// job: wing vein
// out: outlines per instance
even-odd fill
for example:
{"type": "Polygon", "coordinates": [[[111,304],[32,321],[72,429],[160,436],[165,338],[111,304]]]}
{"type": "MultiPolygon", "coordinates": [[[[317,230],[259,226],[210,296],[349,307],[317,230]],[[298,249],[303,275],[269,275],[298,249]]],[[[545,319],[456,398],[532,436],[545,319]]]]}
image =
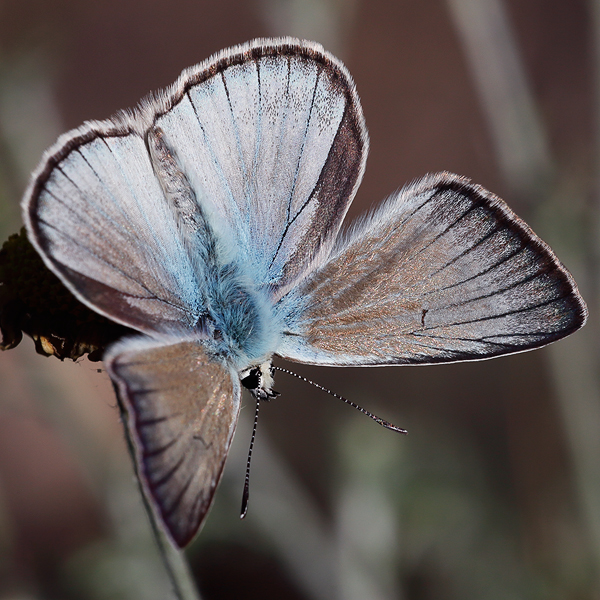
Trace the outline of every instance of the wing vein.
{"type": "Polygon", "coordinates": [[[175,444],[178,440],[178,438],[174,438],[165,445],[153,450],[149,451],[146,450],[144,444],[143,457],[146,458],[152,458],[160,455],[165,452],[175,444]]]}
{"type": "Polygon", "coordinates": [[[469,214],[479,206],[478,204],[472,203],[466,210],[453,221],[446,225],[445,229],[437,233],[432,240],[424,246],[420,248],[417,252],[410,257],[410,259],[413,259],[423,252],[429,248],[441,238],[445,235],[469,214]]]}
{"type": "Polygon", "coordinates": [[[444,287],[433,289],[423,293],[423,297],[433,293],[437,293],[451,289],[473,280],[494,270],[512,258],[525,251],[528,246],[522,246],[513,250],[507,255],[497,262],[469,277],[444,287]]]}
{"type": "Polygon", "coordinates": [[[194,472],[188,478],[185,484],[181,489],[174,501],[172,506],[166,511],[164,513],[165,518],[170,517],[178,508],[182,501],[185,494],[190,486],[192,481],[194,477],[194,472]]]}
{"type": "Polygon", "coordinates": [[[235,132],[235,138],[238,155],[243,173],[243,178],[245,190],[246,212],[250,212],[248,205],[250,201],[250,178],[248,175],[244,159],[241,142],[239,128],[232,104],[230,95],[225,76],[225,72],[221,71],[220,75],[222,80],[226,95],[235,132]]]}
{"type": "MultiPolygon", "coordinates": [[[[118,228],[121,232],[127,235],[127,230],[121,223],[112,219],[104,209],[102,205],[95,202],[94,197],[86,195],[76,182],[65,172],[61,163],[57,167],[79,192],[82,196],[86,198],[86,202],[89,203],[113,225],[118,228]]],[[[112,203],[126,221],[128,220],[126,214],[121,205],[116,199],[114,195],[108,187],[104,183],[99,174],[87,158],[81,151],[81,147],[77,147],[76,150],[81,157],[86,163],[98,181],[102,186],[112,203]]],[[[48,188],[46,191],[56,197],[48,188]]],[[[67,206],[64,202],[63,206],[67,206]]]]}
{"type": "Polygon", "coordinates": [[[547,273],[549,268],[545,268],[518,281],[514,282],[506,287],[501,288],[477,297],[476,297],[443,306],[443,309],[447,309],[462,306],[497,295],[504,292],[509,291],[523,284],[533,280],[547,273]]]}
{"type": "MultiPolygon", "coordinates": [[[[164,485],[169,482],[172,477],[181,467],[186,459],[186,453],[182,451],[181,455],[175,464],[158,479],[154,481],[149,478],[153,489],[156,490],[164,485]]],[[[144,454],[144,459],[146,456],[144,454]]]]}
{"type": "MultiPolygon", "coordinates": [[[[90,253],[95,259],[118,272],[124,277],[133,282],[140,287],[148,292],[149,296],[143,296],[117,290],[122,296],[144,300],[155,299],[177,308],[190,315],[192,314],[187,307],[159,297],[142,283],[132,277],[120,268],[94,253],[86,246],[42,218],[37,220],[52,229],[78,247],[90,253]]],[[[170,289],[166,288],[173,297],[177,297],[170,289]]]]}
{"type": "Polygon", "coordinates": [[[495,224],[494,228],[485,235],[478,240],[471,246],[467,248],[447,262],[435,271],[434,271],[429,275],[433,277],[437,275],[450,266],[471,252],[476,248],[492,237],[496,232],[501,231],[495,224]]]}
{"type": "MultiPolygon", "coordinates": [[[[149,232],[165,258],[170,258],[169,254],[163,241],[157,233],[155,226],[150,220],[147,213],[139,199],[136,187],[132,183],[126,175],[122,166],[122,162],[117,156],[114,151],[108,143],[105,138],[100,138],[112,156],[116,165],[122,176],[122,178],[130,192],[132,198],[133,198],[149,232]]],[[[176,244],[182,250],[177,233],[172,226],[174,224],[167,219],[162,219],[162,226],[168,225],[171,234],[171,238],[176,244]]]]}
{"type": "MultiPolygon", "coordinates": [[[[291,214],[292,201],[294,195],[301,164],[302,158],[311,121],[317,89],[322,72],[322,68],[319,68],[315,82],[307,121],[294,175],[292,185],[287,203],[287,210],[286,225],[280,237],[279,242],[271,261],[269,267],[272,266],[282,246],[289,229],[298,216],[301,214],[312,198],[312,192],[304,203],[292,218],[290,218],[291,214]]],[[[288,72],[288,79],[287,88],[289,91],[289,69],[288,72]]],[[[288,57],[288,64],[291,59],[288,57]]]]}
{"type": "MultiPolygon", "coordinates": [[[[571,294],[564,294],[562,295],[531,306],[512,310],[497,314],[485,316],[480,318],[454,322],[445,324],[441,326],[430,327],[422,329],[421,331],[430,331],[438,329],[441,327],[445,327],[482,322],[495,319],[499,319],[503,317],[522,313],[544,307],[564,299],[571,294]]],[[[412,332],[412,335],[419,336],[419,332],[412,332]]]]}
{"type": "Polygon", "coordinates": [[[231,202],[231,208],[238,208],[234,195],[228,182],[228,180],[218,159],[213,146],[200,119],[197,108],[188,90],[186,94],[189,100],[203,135],[205,144],[211,155],[212,161],[220,180],[220,181],[227,193],[231,202]]]}

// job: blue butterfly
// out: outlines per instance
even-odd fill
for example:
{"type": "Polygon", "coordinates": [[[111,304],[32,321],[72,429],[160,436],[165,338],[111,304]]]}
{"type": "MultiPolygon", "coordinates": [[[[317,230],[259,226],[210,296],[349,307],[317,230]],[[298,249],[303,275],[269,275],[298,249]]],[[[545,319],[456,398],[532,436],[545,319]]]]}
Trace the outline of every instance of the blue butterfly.
{"type": "Polygon", "coordinates": [[[97,312],[141,334],[115,343],[105,354],[105,365],[127,414],[127,424],[145,491],[175,544],[182,547],[192,539],[205,519],[219,481],[239,415],[241,383],[258,399],[273,397],[272,355],[304,363],[335,366],[421,364],[482,359],[539,347],[570,334],[584,324],[588,312],[572,278],[545,243],[497,197],[466,179],[446,172],[429,176],[404,188],[344,233],[340,227],[362,177],[368,149],[368,137],[356,88],[345,66],[316,43],[286,38],[258,40],[224,51],[183,73],[173,86],[142,101],[137,109],[100,122],[92,121],[62,136],[44,157],[22,202],[29,238],[46,263],[79,300],[97,312]]]}

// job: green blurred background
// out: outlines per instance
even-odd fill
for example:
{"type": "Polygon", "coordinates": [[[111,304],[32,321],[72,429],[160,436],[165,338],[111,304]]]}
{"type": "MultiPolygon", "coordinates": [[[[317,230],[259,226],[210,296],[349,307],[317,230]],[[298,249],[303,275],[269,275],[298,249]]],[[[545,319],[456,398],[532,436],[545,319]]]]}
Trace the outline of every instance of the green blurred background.
{"type": "MultiPolygon", "coordinates": [[[[144,94],[173,82],[181,70],[226,47],[260,36],[293,35],[318,41],[345,61],[357,84],[372,142],[365,178],[349,215],[354,218],[412,179],[443,169],[466,175],[503,197],[554,249],[576,278],[592,314],[584,331],[541,351],[477,363],[418,368],[338,369],[285,365],[409,430],[407,438],[392,434],[333,398],[279,372],[276,387],[283,395],[263,408],[254,457],[250,509],[246,521],[238,520],[253,406],[248,397],[217,500],[202,533],[187,553],[203,599],[410,600],[532,599],[583,600],[600,598],[600,437],[598,301],[600,206],[600,0],[137,0],[0,0],[0,242],[21,227],[19,200],[42,153],[61,132],[135,104],[144,94]]],[[[0,599],[164,600],[171,591],[141,506],[108,377],[86,359],[74,364],[36,355],[30,339],[0,356],[0,599]]]]}

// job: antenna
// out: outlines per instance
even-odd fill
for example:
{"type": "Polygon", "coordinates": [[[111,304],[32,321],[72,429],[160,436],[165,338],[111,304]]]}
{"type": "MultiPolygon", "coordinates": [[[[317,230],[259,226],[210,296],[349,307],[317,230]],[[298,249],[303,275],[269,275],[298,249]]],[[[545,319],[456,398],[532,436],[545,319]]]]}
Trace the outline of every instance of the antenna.
{"type": "MultiPolygon", "coordinates": [[[[390,422],[379,417],[355,403],[332,391],[300,375],[282,367],[271,365],[271,368],[295,377],[341,400],[345,403],[358,410],[363,414],[369,417],[384,428],[403,434],[408,434],[407,430],[397,427],[390,422]]],[[[256,405],[253,429],[248,454],[240,518],[244,519],[248,511],[249,495],[249,484],[251,461],[256,434],[259,413],[260,399],[256,396],[256,405]]]]}
{"type": "Polygon", "coordinates": [[[339,399],[351,406],[372,419],[380,425],[387,429],[398,432],[402,434],[408,434],[407,430],[397,427],[390,422],[381,418],[353,402],[334,392],[302,376],[287,369],[272,364],[272,368],[293,376],[339,399]]]}
{"type": "Polygon", "coordinates": [[[259,398],[256,396],[256,405],[253,429],[248,453],[246,470],[240,518],[242,519],[247,515],[249,496],[249,482],[251,461],[256,432],[259,413],[259,398]]]}

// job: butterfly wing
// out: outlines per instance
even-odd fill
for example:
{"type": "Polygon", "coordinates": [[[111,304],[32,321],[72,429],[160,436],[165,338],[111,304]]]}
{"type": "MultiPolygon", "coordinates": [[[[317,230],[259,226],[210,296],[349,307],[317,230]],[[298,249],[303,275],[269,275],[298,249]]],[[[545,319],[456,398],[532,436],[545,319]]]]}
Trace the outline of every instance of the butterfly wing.
{"type": "Polygon", "coordinates": [[[260,40],[230,50],[186,72],[162,100],[163,106],[152,122],[164,132],[165,142],[192,183],[200,202],[205,204],[209,213],[218,215],[214,225],[223,240],[233,238],[233,245],[242,248],[256,282],[270,285],[274,297],[279,297],[321,256],[329,252],[362,176],[365,164],[368,142],[362,111],[353,81],[343,64],[317,44],[286,38],[275,40],[260,40]]]}
{"type": "Polygon", "coordinates": [[[193,538],[205,518],[221,475],[237,421],[240,405],[240,386],[227,367],[208,358],[198,341],[191,340],[155,341],[148,338],[132,338],[112,346],[105,358],[105,363],[121,402],[127,413],[127,428],[135,449],[138,474],[153,505],[177,545],[182,548],[193,538]]]}
{"type": "Polygon", "coordinates": [[[301,283],[299,289],[282,300],[288,328],[278,355],[302,362],[333,365],[420,364],[480,359],[539,347],[571,333],[583,325],[588,312],[572,278],[551,251],[498,197],[460,177],[443,173],[414,184],[389,200],[380,210],[339,241],[328,262],[301,283]]]}
{"type": "MultiPolygon", "coordinates": [[[[48,152],[24,200],[24,218],[30,239],[46,263],[79,299],[95,310],[118,322],[145,332],[172,330],[174,326],[193,326],[202,310],[198,301],[199,273],[181,232],[183,219],[176,205],[167,201],[163,190],[168,174],[164,165],[152,160],[146,145],[148,137],[135,130],[132,123],[115,121],[87,124],[75,132],[61,137],[56,146],[48,152]]],[[[198,239],[197,254],[205,243],[198,239]]],[[[189,205],[193,197],[187,188],[189,205]]]]}

